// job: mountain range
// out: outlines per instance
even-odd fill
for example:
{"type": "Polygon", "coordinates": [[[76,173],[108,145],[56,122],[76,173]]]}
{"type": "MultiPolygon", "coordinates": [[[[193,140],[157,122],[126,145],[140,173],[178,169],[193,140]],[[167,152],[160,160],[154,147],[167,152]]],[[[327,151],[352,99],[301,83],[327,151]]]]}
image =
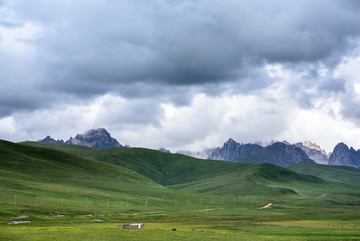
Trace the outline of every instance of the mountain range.
{"type": "Polygon", "coordinates": [[[331,153],[326,153],[326,151],[320,148],[320,146],[314,143],[308,142],[300,142],[293,145],[301,149],[308,155],[310,159],[314,160],[316,163],[321,164],[328,164],[331,153]]]}
{"type": "Polygon", "coordinates": [[[216,148],[208,158],[218,160],[224,160],[238,162],[266,163],[270,163],[281,166],[289,166],[298,163],[315,163],[307,155],[303,150],[293,145],[288,145],[281,142],[277,142],[271,145],[265,147],[255,144],[240,144],[236,142],[231,138],[226,142],[225,142],[222,148],[216,148]]]}
{"type": "Polygon", "coordinates": [[[90,147],[101,148],[105,148],[122,147],[122,145],[115,139],[111,137],[111,136],[107,130],[103,128],[99,128],[97,129],[92,129],[83,134],[77,134],[74,138],[70,137],[70,139],[66,141],[60,140],[56,140],[48,136],[42,140],[39,142],[50,143],[63,144],[78,145],[90,147]]]}
{"type": "MultiPolygon", "coordinates": [[[[318,145],[309,141],[292,144],[286,141],[278,142],[273,142],[269,145],[264,147],[258,144],[250,144],[252,143],[241,144],[230,138],[229,140],[224,143],[222,147],[207,149],[198,152],[184,151],[179,151],[175,153],[202,159],[208,159],[238,162],[263,163],[271,163],[280,166],[288,166],[300,163],[313,163],[329,165],[340,165],[360,168],[360,151],[348,146],[343,143],[339,143],[334,149],[332,153],[328,153],[318,145]]],[[[112,138],[108,131],[102,128],[92,129],[83,134],[77,134],[74,138],[70,137],[68,141],[60,140],[56,140],[48,136],[39,142],[48,143],[78,145],[99,148],[104,148],[123,147],[116,139],[112,138]]],[[[170,153],[170,151],[164,148],[160,148],[160,151],[170,153]]]]}
{"type": "Polygon", "coordinates": [[[329,159],[329,165],[338,165],[349,166],[353,167],[360,168],[360,150],[355,151],[355,149],[351,147],[349,148],[346,144],[342,143],[338,143],[340,144],[337,144],[329,159]]]}

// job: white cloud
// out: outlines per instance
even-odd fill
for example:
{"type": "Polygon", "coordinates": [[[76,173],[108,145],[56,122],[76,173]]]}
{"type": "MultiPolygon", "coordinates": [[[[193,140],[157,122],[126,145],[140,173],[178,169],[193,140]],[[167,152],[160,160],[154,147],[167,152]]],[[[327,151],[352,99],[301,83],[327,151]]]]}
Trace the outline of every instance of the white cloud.
{"type": "Polygon", "coordinates": [[[219,146],[230,137],[242,142],[268,141],[273,139],[293,141],[312,140],[330,150],[337,142],[344,141],[351,145],[360,147],[356,137],[359,133],[360,121],[360,97],[359,4],[354,1],[274,1],[270,2],[225,0],[220,4],[215,1],[95,1],[70,1],[54,2],[36,0],[32,1],[4,1],[0,3],[0,72],[1,76],[0,103],[0,138],[16,141],[40,139],[49,134],[56,138],[66,139],[91,128],[104,127],[123,144],[156,148],[165,147],[172,150],[185,149],[197,150],[206,147],[219,146]]]}

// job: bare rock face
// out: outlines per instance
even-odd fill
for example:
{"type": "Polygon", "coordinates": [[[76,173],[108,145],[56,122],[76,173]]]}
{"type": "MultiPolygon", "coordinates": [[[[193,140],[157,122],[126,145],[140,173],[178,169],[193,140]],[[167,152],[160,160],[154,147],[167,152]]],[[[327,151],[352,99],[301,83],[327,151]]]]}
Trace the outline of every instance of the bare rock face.
{"type": "Polygon", "coordinates": [[[49,143],[63,144],[66,143],[62,140],[56,140],[52,138],[49,136],[46,137],[42,140],[41,140],[38,142],[49,143]]]}
{"type": "Polygon", "coordinates": [[[116,139],[112,138],[108,132],[103,128],[99,128],[97,129],[92,129],[88,131],[84,134],[78,134],[74,137],[76,138],[71,138],[65,142],[62,140],[56,140],[48,136],[42,140],[39,141],[41,142],[50,143],[63,144],[78,145],[90,147],[101,148],[122,147],[122,146],[116,139]]]}
{"type": "Polygon", "coordinates": [[[311,159],[317,163],[320,164],[325,164],[327,165],[329,161],[329,157],[330,155],[318,145],[314,143],[308,142],[300,142],[295,144],[293,144],[297,147],[298,147],[304,151],[309,157],[311,159]]]}
{"type": "Polygon", "coordinates": [[[209,159],[218,160],[237,161],[239,158],[239,156],[248,155],[252,155],[258,152],[263,148],[259,145],[255,144],[241,144],[236,142],[231,138],[226,142],[225,142],[222,148],[216,148],[211,154],[208,158],[209,159]]]}
{"type": "Polygon", "coordinates": [[[116,139],[112,138],[108,132],[103,128],[100,128],[96,129],[92,129],[88,131],[84,134],[77,134],[74,139],[72,137],[64,144],[79,145],[98,148],[107,148],[118,147],[122,147],[122,146],[116,139]]]}
{"type": "Polygon", "coordinates": [[[340,144],[337,144],[332,153],[329,159],[329,165],[338,165],[349,166],[357,168],[360,168],[360,150],[356,151],[353,147],[349,148],[346,144],[342,143],[338,143],[340,144]]]}
{"type": "Polygon", "coordinates": [[[254,155],[256,159],[261,161],[261,163],[270,163],[281,166],[288,166],[293,165],[297,163],[314,163],[314,161],[309,158],[304,151],[297,147],[292,145],[288,145],[280,142],[278,142],[264,148],[259,152],[254,155]]]}
{"type": "Polygon", "coordinates": [[[286,144],[279,142],[274,143],[266,147],[261,146],[256,144],[240,144],[236,142],[231,138],[226,142],[225,142],[222,148],[216,148],[209,157],[208,159],[223,160],[239,162],[269,163],[281,166],[289,166],[298,163],[308,162],[313,163],[314,161],[309,158],[304,151],[299,148],[295,146],[286,144]]]}

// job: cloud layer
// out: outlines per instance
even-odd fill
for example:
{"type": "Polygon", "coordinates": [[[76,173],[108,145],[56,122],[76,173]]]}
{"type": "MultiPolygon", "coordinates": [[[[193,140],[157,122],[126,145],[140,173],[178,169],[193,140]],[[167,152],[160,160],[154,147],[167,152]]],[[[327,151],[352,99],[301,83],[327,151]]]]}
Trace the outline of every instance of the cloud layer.
{"type": "MultiPolygon", "coordinates": [[[[53,130],[62,129],[61,133],[69,133],[75,122],[87,122],[89,128],[105,126],[117,133],[131,144],[136,144],[137,134],[132,129],[158,136],[156,145],[175,148],[190,143],[215,145],[223,138],[238,136],[246,141],[283,137],[297,139],[286,131],[295,128],[291,118],[293,111],[311,111],[331,113],[326,119],[354,123],[356,129],[360,122],[360,114],[352,110],[359,104],[357,86],[360,26],[360,2],[353,0],[331,1],[321,0],[283,1],[244,1],[226,0],[221,2],[209,0],[106,1],[90,0],[51,2],[42,0],[26,1],[2,0],[0,4],[0,70],[1,76],[0,103],[0,116],[2,122],[12,126],[14,132],[3,131],[3,136],[15,140],[26,138],[39,138],[53,130]],[[64,111],[74,115],[55,126],[45,119],[60,118],[64,111]],[[219,126],[229,130],[220,135],[215,133],[219,126]],[[169,108],[175,108],[176,115],[169,117],[169,108]],[[244,104],[251,114],[243,116],[244,104]],[[229,107],[230,99],[234,100],[233,107],[229,107]],[[252,129],[245,134],[242,128],[252,129]],[[38,128],[31,123],[40,123],[38,128]],[[77,109],[81,114],[71,111],[77,109]]],[[[340,138],[348,138],[344,133],[340,138]]]]}

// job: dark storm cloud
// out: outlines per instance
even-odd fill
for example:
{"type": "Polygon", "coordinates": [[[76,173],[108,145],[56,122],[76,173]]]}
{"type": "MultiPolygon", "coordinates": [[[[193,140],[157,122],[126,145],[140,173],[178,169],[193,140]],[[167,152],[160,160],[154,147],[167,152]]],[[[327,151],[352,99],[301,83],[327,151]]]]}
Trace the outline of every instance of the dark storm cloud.
{"type": "MultiPolygon", "coordinates": [[[[360,18],[358,1],[343,0],[335,1],[320,0],[286,1],[212,1],[206,0],[190,1],[65,1],[51,2],[43,0],[13,1],[6,7],[14,11],[19,21],[32,22],[42,27],[42,34],[31,42],[38,52],[36,61],[42,68],[36,69],[41,77],[37,90],[44,92],[52,92],[54,96],[63,94],[78,96],[85,99],[110,92],[115,92],[127,98],[145,98],[152,96],[180,104],[190,103],[192,91],[199,90],[211,94],[215,93],[214,89],[224,89],[223,83],[235,83],[236,91],[243,93],[256,89],[265,88],[272,83],[259,69],[265,64],[277,63],[300,66],[310,66],[315,63],[322,63],[330,67],[335,53],[338,59],[353,48],[352,40],[360,36],[360,18]]],[[[34,96],[27,105],[15,105],[3,108],[3,113],[8,113],[17,108],[34,108],[44,105],[34,96]]],[[[318,89],[333,90],[342,89],[342,83],[322,83],[315,79],[318,89]]],[[[60,98],[49,97],[47,102],[56,101],[60,98]]]]}

